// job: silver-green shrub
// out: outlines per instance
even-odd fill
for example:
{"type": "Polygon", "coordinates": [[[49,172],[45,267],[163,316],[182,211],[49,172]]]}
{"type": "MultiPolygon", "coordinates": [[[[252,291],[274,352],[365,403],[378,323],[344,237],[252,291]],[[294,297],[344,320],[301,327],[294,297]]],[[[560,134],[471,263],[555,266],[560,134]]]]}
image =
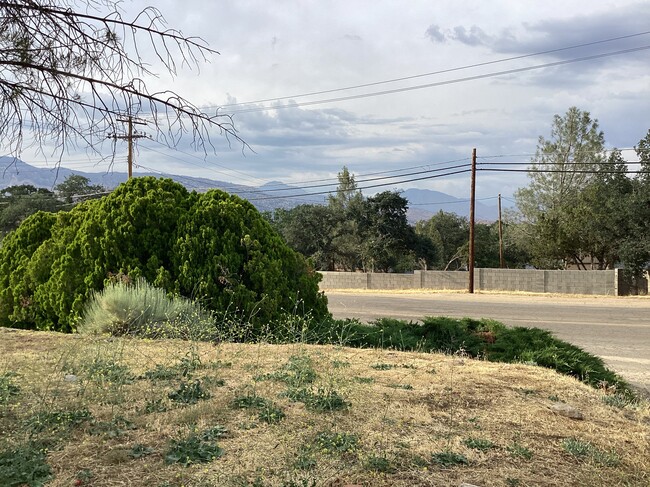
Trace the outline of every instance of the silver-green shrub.
{"type": "Polygon", "coordinates": [[[109,334],[115,336],[130,335],[148,338],[176,338],[198,340],[209,340],[216,337],[215,323],[212,315],[195,302],[179,296],[168,296],[165,290],[152,286],[142,278],[133,283],[115,282],[107,284],[103,290],[95,293],[85,306],[82,321],[78,327],[78,332],[88,334],[109,334]]]}

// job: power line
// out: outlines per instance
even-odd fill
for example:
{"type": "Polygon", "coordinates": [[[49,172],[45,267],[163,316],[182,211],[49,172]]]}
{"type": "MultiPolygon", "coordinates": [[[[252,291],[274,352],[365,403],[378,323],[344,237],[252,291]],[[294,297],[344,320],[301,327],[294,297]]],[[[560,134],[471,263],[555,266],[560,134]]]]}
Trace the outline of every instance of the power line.
{"type": "MultiPolygon", "coordinates": [[[[622,174],[618,171],[587,170],[568,170],[536,169],[514,169],[496,168],[480,169],[477,170],[493,172],[510,172],[533,173],[548,173],[577,174],[622,174]]],[[[639,170],[637,171],[627,171],[623,174],[643,174],[647,171],[639,170]]]]}
{"type": "Polygon", "coordinates": [[[337,102],[385,95],[454,84],[505,75],[519,73],[580,62],[643,51],[650,49],[650,45],[647,45],[638,47],[610,52],[541,64],[530,66],[499,71],[477,75],[431,83],[387,90],[319,100],[309,101],[284,105],[278,105],[271,107],[256,107],[245,109],[232,111],[231,114],[247,113],[290,108],[296,108],[321,104],[337,102]]]}
{"type": "MultiPolygon", "coordinates": [[[[442,174],[432,175],[387,183],[383,183],[354,188],[346,191],[353,191],[389,186],[396,184],[402,184],[408,182],[427,180],[432,179],[469,172],[471,169],[463,169],[442,174]]],[[[337,190],[330,191],[325,191],[319,192],[288,195],[284,195],[280,197],[272,197],[274,196],[248,199],[251,201],[255,201],[277,199],[300,197],[319,195],[332,194],[337,192],[337,190]]]]}
{"type": "MultiPolygon", "coordinates": [[[[237,170],[233,169],[227,167],[212,161],[208,161],[204,158],[199,157],[195,155],[177,148],[168,146],[156,140],[151,140],[154,142],[164,147],[188,156],[201,161],[205,163],[211,164],[215,166],[220,167],[228,171],[244,176],[244,179],[252,180],[256,180],[261,182],[265,182],[265,180],[256,177],[237,170]]],[[[163,154],[176,159],[182,160],[177,157],[167,154],[163,154]]],[[[215,173],[219,173],[221,172],[214,169],[207,168],[215,173]]],[[[147,149],[152,150],[156,152],[160,152],[154,149],[147,147],[147,149]]],[[[198,166],[201,167],[205,169],[205,166],[198,166]]]]}
{"type": "MultiPolygon", "coordinates": [[[[422,174],[429,174],[434,172],[447,171],[452,169],[456,169],[469,166],[467,164],[460,165],[414,172],[392,176],[377,177],[361,180],[355,179],[355,183],[363,183],[404,177],[422,174]]],[[[264,193],[280,191],[288,191],[288,188],[277,188],[271,189],[245,191],[241,194],[264,193]]],[[[334,183],[310,185],[300,187],[292,186],[292,189],[308,189],[332,186],[334,185],[338,185],[338,182],[332,182],[334,183]]],[[[402,182],[408,182],[407,180],[402,182]]]]}
{"type": "Polygon", "coordinates": [[[580,44],[549,50],[541,51],[533,53],[494,60],[451,68],[420,74],[396,78],[380,81],[338,88],[286,96],[220,105],[200,107],[199,109],[222,108],[263,103],[273,102],[337,92],[369,87],[415,79],[464,70],[532,57],[585,47],[642,36],[650,34],[650,31],[643,32],[580,44]]]}

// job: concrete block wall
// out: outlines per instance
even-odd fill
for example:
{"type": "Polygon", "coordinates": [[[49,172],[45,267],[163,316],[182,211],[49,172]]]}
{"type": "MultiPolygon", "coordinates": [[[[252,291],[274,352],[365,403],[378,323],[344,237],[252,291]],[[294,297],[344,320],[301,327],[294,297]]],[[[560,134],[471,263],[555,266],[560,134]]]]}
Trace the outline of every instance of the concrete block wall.
{"type": "MultiPolygon", "coordinates": [[[[540,293],[585,294],[604,295],[621,295],[629,293],[629,288],[617,270],[591,271],[505,269],[475,269],[474,288],[478,291],[516,291],[540,293]]],[[[320,289],[369,289],[386,290],[419,289],[463,290],[468,288],[468,273],[460,271],[416,271],[412,274],[343,272],[321,272],[323,279],[320,284],[320,289]]]]}
{"type": "Polygon", "coordinates": [[[420,288],[446,290],[460,290],[467,289],[468,285],[468,272],[442,271],[415,271],[415,274],[420,277],[420,288]]]}
{"type": "Polygon", "coordinates": [[[561,270],[559,271],[543,271],[547,274],[546,281],[545,292],[554,293],[584,294],[605,295],[616,295],[616,275],[615,270],[587,271],[575,270],[561,270]]]}
{"type": "Polygon", "coordinates": [[[475,290],[482,290],[520,291],[541,293],[545,292],[545,271],[522,269],[475,269],[475,290]]]}
{"type": "Polygon", "coordinates": [[[364,273],[342,272],[321,271],[323,278],[320,284],[320,289],[368,289],[368,274],[364,273]]]}

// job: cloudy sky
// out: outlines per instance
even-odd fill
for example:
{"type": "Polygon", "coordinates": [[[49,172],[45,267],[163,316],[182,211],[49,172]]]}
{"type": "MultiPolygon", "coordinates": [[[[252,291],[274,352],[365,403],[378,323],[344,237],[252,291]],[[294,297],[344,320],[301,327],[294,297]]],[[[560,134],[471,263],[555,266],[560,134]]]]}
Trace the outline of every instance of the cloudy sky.
{"type": "MultiPolygon", "coordinates": [[[[239,134],[251,147],[250,151],[233,142],[231,148],[216,134],[216,155],[194,152],[187,139],[172,150],[150,141],[140,141],[136,163],[162,172],[207,177],[240,184],[280,181],[297,185],[335,176],[344,164],[360,179],[367,174],[388,171],[412,172],[468,163],[474,146],[480,159],[505,154],[508,161],[528,161],[540,135],[549,136],[553,115],[565,113],[571,105],[590,112],[599,121],[609,147],[633,147],[650,127],[650,49],[539,69],[517,70],[650,45],[650,33],[573,49],[564,48],[650,31],[650,1],[519,0],[439,0],[435,1],[327,0],[220,0],[156,0],[156,4],[171,26],[190,36],[199,36],[220,53],[199,71],[182,70],[173,78],[160,71],[159,78],[146,80],[152,89],[172,89],[202,107],[233,115],[239,134]],[[393,90],[403,91],[373,96],[364,95],[393,90]],[[410,78],[390,83],[378,83],[399,78],[410,78]],[[360,85],[371,85],[353,89],[332,91],[360,85]]],[[[479,172],[476,197],[487,198],[500,193],[508,197],[527,182],[525,174],[479,172]]],[[[466,198],[469,191],[469,175],[461,174],[400,184],[400,177],[383,189],[429,188],[466,198]]],[[[122,5],[128,18],[147,3],[127,0],[122,5]]],[[[78,156],[71,155],[71,168],[101,171],[103,166],[84,165],[78,156]]]]}

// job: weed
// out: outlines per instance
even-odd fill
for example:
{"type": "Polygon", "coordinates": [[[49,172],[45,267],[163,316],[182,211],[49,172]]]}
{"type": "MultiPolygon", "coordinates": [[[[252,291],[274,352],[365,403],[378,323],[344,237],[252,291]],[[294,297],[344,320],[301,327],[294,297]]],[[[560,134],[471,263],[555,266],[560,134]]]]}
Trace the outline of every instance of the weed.
{"type": "Polygon", "coordinates": [[[117,438],[123,436],[127,431],[136,429],[135,425],[130,421],[120,416],[118,416],[107,422],[94,422],[91,426],[89,431],[91,435],[102,435],[111,438],[117,438]]]}
{"type": "Polygon", "coordinates": [[[202,440],[199,435],[191,435],[186,438],[178,440],[172,440],[170,447],[164,456],[165,462],[169,464],[179,463],[187,467],[193,464],[200,463],[208,463],[223,455],[223,449],[214,442],[202,440]]]}
{"type": "Polygon", "coordinates": [[[311,448],[301,448],[298,453],[297,457],[293,464],[294,468],[301,470],[310,470],[316,467],[317,463],[315,459],[311,448]]]}
{"type": "Polygon", "coordinates": [[[50,467],[46,461],[46,450],[34,444],[28,444],[17,448],[0,452],[0,485],[7,486],[12,486],[27,485],[30,487],[39,487],[44,485],[52,476],[52,472],[50,467]]]}
{"type": "Polygon", "coordinates": [[[98,384],[113,383],[111,384],[122,385],[132,383],[134,378],[128,367],[120,364],[112,360],[107,360],[97,357],[90,362],[81,367],[88,381],[98,384]]]}
{"type": "Polygon", "coordinates": [[[256,408],[260,408],[266,405],[267,401],[265,398],[258,396],[254,393],[248,393],[242,396],[237,396],[233,401],[233,406],[239,409],[256,408]]]}
{"type": "Polygon", "coordinates": [[[397,389],[412,390],[414,389],[412,385],[408,384],[404,384],[391,383],[386,386],[388,387],[397,389]]]}
{"type": "Polygon", "coordinates": [[[269,424],[275,424],[280,422],[285,416],[285,414],[281,408],[277,406],[273,403],[269,401],[263,406],[260,409],[258,416],[259,419],[269,424]]]}
{"type": "Polygon", "coordinates": [[[46,431],[53,433],[60,433],[65,432],[86,422],[92,420],[92,414],[86,409],[81,410],[63,411],[46,411],[37,413],[26,420],[26,429],[31,434],[37,434],[46,431]]]}
{"type": "Polygon", "coordinates": [[[444,467],[449,467],[459,465],[469,465],[469,461],[464,455],[450,451],[444,451],[442,452],[434,453],[431,458],[432,462],[436,464],[440,465],[444,467]]]}
{"type": "Polygon", "coordinates": [[[275,424],[281,421],[285,416],[285,414],[280,407],[271,401],[255,394],[248,394],[236,397],[233,402],[235,407],[241,409],[246,409],[250,408],[259,410],[258,418],[262,421],[271,424],[275,424]]]}
{"type": "Polygon", "coordinates": [[[156,451],[151,448],[141,444],[136,444],[130,449],[129,456],[134,459],[138,459],[150,455],[156,451]]]}
{"type": "Polygon", "coordinates": [[[218,387],[222,387],[226,384],[224,379],[212,377],[208,376],[203,378],[203,381],[206,386],[218,387]]]}
{"type": "Polygon", "coordinates": [[[358,383],[364,384],[368,384],[376,382],[375,381],[375,379],[371,377],[354,377],[353,380],[358,383]]]}
{"type": "Polygon", "coordinates": [[[607,405],[621,409],[623,409],[630,406],[634,406],[638,404],[638,399],[635,397],[628,394],[613,394],[611,395],[606,395],[602,397],[602,401],[607,405]]]}
{"type": "Polygon", "coordinates": [[[94,476],[93,472],[89,469],[81,469],[75,476],[75,477],[79,483],[81,485],[89,483],[94,477],[94,476]]]}
{"type": "Polygon", "coordinates": [[[329,388],[319,388],[314,392],[312,391],[308,396],[305,404],[308,409],[321,412],[325,412],[348,409],[349,404],[337,391],[329,388]]]}
{"type": "Polygon", "coordinates": [[[317,376],[312,364],[311,358],[307,356],[292,356],[287,363],[279,371],[261,376],[256,377],[256,380],[274,380],[283,382],[289,386],[295,388],[304,386],[313,383],[317,376]]]}
{"type": "Polygon", "coordinates": [[[469,448],[478,450],[483,451],[487,451],[495,446],[491,441],[485,439],[469,437],[462,442],[469,448]]]}
{"type": "Polygon", "coordinates": [[[317,485],[316,480],[312,479],[303,478],[298,480],[287,480],[282,483],[280,487],[316,487],[317,485]]]}
{"type": "Polygon", "coordinates": [[[514,457],[520,457],[529,460],[532,458],[533,454],[531,450],[524,446],[519,444],[516,441],[507,447],[507,451],[514,457]]]}
{"type": "Polygon", "coordinates": [[[170,380],[189,377],[191,376],[193,372],[203,367],[200,357],[195,351],[191,350],[174,365],[168,366],[157,364],[155,368],[144,373],[142,377],[143,378],[155,381],[158,380],[170,380]]]}
{"type": "Polygon", "coordinates": [[[370,367],[376,370],[383,370],[381,371],[390,370],[396,367],[395,366],[395,365],[384,363],[376,363],[378,364],[374,364],[370,365],[370,367]]]}
{"type": "Polygon", "coordinates": [[[365,464],[365,468],[372,471],[384,473],[392,473],[396,471],[396,470],[391,464],[389,460],[384,456],[378,456],[372,455],[366,459],[365,464]]]}
{"type": "Polygon", "coordinates": [[[589,442],[585,442],[575,438],[568,438],[562,441],[562,448],[571,455],[578,458],[591,460],[596,463],[605,466],[615,466],[619,464],[618,456],[613,452],[605,452],[599,449],[589,442]]]}
{"type": "Polygon", "coordinates": [[[16,374],[10,373],[5,373],[0,376],[0,404],[5,404],[9,403],[12,398],[16,396],[20,393],[20,387],[14,383],[14,379],[16,376],[16,374]]]}
{"type": "Polygon", "coordinates": [[[329,431],[324,431],[317,434],[314,441],[315,446],[321,453],[332,453],[339,454],[352,452],[356,451],[358,443],[358,438],[356,434],[340,433],[336,433],[329,431]]]}
{"type": "Polygon", "coordinates": [[[517,487],[521,485],[521,483],[519,479],[517,478],[507,477],[506,479],[506,483],[507,487],[517,487]]]}
{"type": "Polygon", "coordinates": [[[333,367],[338,369],[339,368],[346,368],[350,367],[350,363],[346,361],[334,360],[331,361],[333,367]]]}
{"type": "Polygon", "coordinates": [[[187,382],[182,382],[177,390],[169,393],[168,396],[172,401],[188,405],[195,404],[200,400],[205,400],[211,397],[210,393],[204,390],[199,379],[194,381],[189,383],[187,382]]]}
{"type": "Polygon", "coordinates": [[[148,414],[164,412],[170,410],[160,397],[156,399],[147,399],[144,407],[142,411],[144,414],[148,414]]]}
{"type": "Polygon", "coordinates": [[[206,441],[214,441],[221,438],[227,437],[229,433],[228,429],[221,425],[217,425],[202,431],[198,436],[201,440],[206,441]]]}

